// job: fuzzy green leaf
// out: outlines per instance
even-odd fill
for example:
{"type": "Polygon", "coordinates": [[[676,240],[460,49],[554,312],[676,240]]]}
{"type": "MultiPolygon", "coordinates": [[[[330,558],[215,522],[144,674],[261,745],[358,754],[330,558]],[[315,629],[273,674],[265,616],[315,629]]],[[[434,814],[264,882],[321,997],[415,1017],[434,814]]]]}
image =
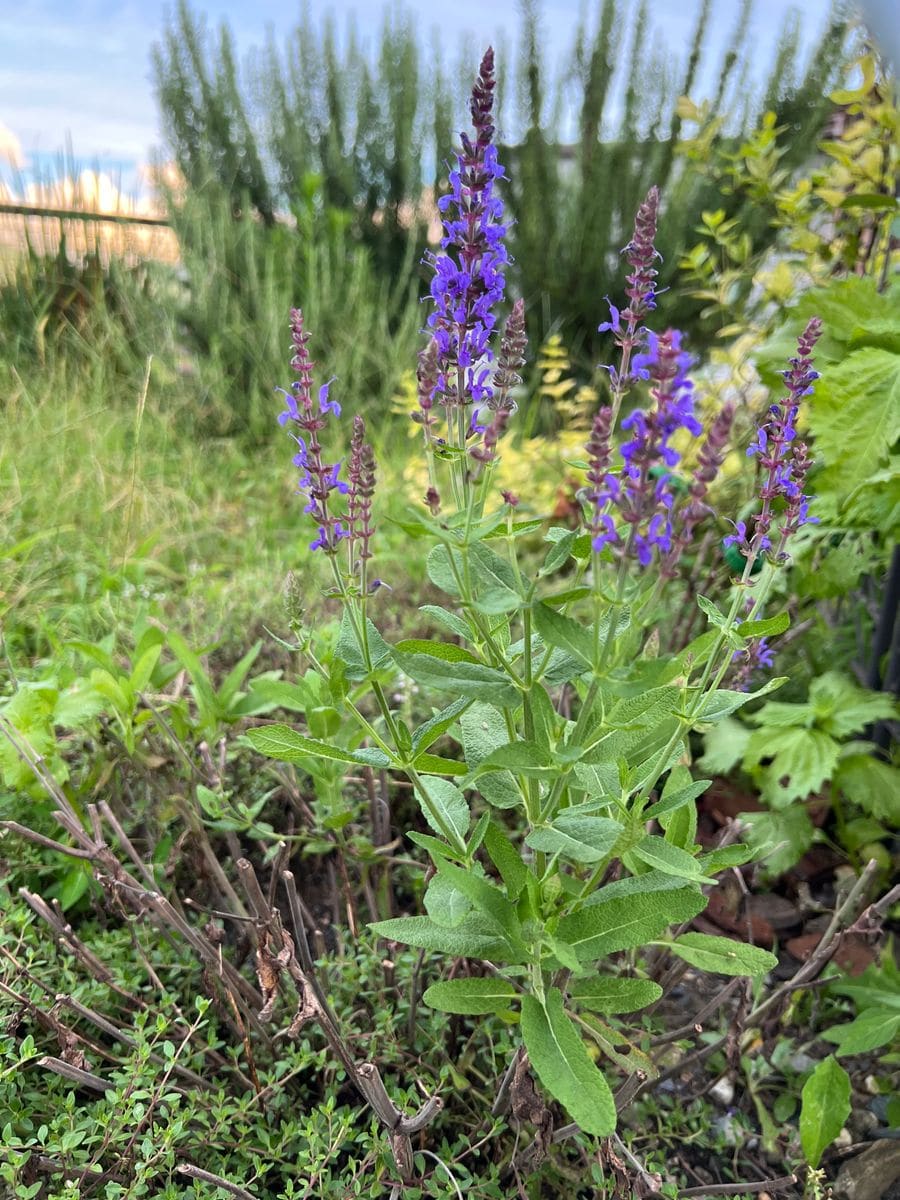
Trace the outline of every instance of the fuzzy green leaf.
{"type": "Polygon", "coordinates": [[[525,839],[527,845],[534,849],[554,854],[558,853],[575,862],[590,864],[602,861],[614,847],[624,829],[619,822],[602,817],[563,812],[549,826],[533,829],[525,839]]]}
{"type": "Polygon", "coordinates": [[[434,1009],[451,1014],[476,1015],[506,1012],[518,994],[511,983],[496,977],[483,978],[466,978],[436,983],[427,989],[423,996],[424,1003],[434,1009]]]}
{"type": "Polygon", "coordinates": [[[653,1003],[661,997],[664,991],[655,981],[605,976],[574,983],[571,994],[579,1006],[608,1015],[635,1012],[653,1003]]]}
{"type": "Polygon", "coordinates": [[[465,661],[448,662],[429,654],[406,653],[394,647],[393,658],[402,671],[417,682],[435,690],[452,691],[462,696],[494,703],[507,707],[515,707],[521,698],[518,690],[503,672],[481,664],[465,661]]]}
{"type": "Polygon", "coordinates": [[[697,933],[687,933],[675,939],[669,946],[671,952],[701,970],[732,976],[756,976],[764,974],[778,965],[776,956],[765,950],[723,937],[718,937],[697,933]]]}
{"type": "Polygon", "coordinates": [[[558,988],[550,988],[544,1006],[532,995],[523,999],[521,1025],[523,1038],[531,1063],[541,1082],[585,1133],[601,1137],[609,1136],[616,1127],[616,1112],[611,1092],[605,1078],[590,1058],[580,1036],[564,1011],[561,993],[558,988]]]}
{"type": "Polygon", "coordinates": [[[706,907],[706,899],[699,891],[682,888],[654,893],[625,895],[586,907],[561,919],[557,933],[561,939],[572,945],[581,961],[593,961],[613,952],[642,945],[656,938],[671,925],[693,918],[706,907]]]}
{"type": "Polygon", "coordinates": [[[460,924],[450,927],[443,926],[424,916],[400,918],[374,923],[370,927],[376,935],[385,939],[455,957],[483,958],[493,960],[508,961],[509,946],[503,938],[499,937],[494,926],[477,913],[470,913],[460,924]]]}
{"type": "Polygon", "coordinates": [[[377,748],[368,748],[349,750],[305,737],[288,726],[274,724],[248,730],[245,736],[258,752],[279,761],[303,764],[310,758],[321,758],[333,761],[370,765],[376,768],[390,766],[390,758],[377,748]]]}

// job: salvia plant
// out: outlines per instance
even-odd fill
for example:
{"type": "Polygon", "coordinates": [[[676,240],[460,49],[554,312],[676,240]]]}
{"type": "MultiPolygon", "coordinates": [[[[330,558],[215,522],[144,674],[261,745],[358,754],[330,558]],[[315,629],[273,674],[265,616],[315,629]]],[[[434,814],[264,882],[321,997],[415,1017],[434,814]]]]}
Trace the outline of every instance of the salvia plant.
{"type": "MultiPolygon", "coordinates": [[[[441,206],[444,236],[428,261],[433,273],[425,338],[418,365],[418,423],[428,468],[428,492],[404,525],[413,552],[426,554],[428,577],[446,601],[421,607],[423,637],[388,644],[372,617],[389,592],[373,570],[378,551],[372,515],[377,470],[361,417],[354,418],[346,462],[324,452],[342,418],[331,381],[317,384],[301,311],[291,313],[294,381],[280,419],[292,435],[313,550],[331,565],[330,595],[342,606],[341,632],[327,673],[351,736],[324,736],[275,724],[250,731],[252,745],[270,757],[303,765],[323,760],[397,773],[412,785],[427,827],[407,834],[430,857],[425,914],[376,922],[372,935],[434,953],[425,1003],[440,1010],[518,1023],[522,1042],[498,1087],[497,1112],[513,1110],[529,1068],[584,1133],[605,1136],[615,1130],[617,1104],[607,1074],[653,1075],[653,1064],[610,1017],[639,1012],[657,1003],[666,956],[713,974],[760,976],[776,963],[766,950],[684,929],[703,910],[716,874],[751,857],[743,844],[703,851],[696,841],[696,801],[709,783],[691,776],[691,731],[708,729],[784,680],[750,691],[751,672],[772,662],[765,639],[786,629],[787,616],[762,617],[771,582],[787,561],[791,538],[810,517],[805,485],[810,455],[797,434],[797,414],[816,377],[811,361],[821,322],[810,319],[784,377],[786,394],[771,406],[749,450],[759,465],[757,507],[750,521],[735,520],[729,548],[737,565],[726,612],[699,596],[709,627],[683,650],[669,650],[672,610],[684,597],[683,566],[700,527],[710,521],[709,490],[727,450],[733,412],[726,406],[704,431],[695,415],[691,363],[679,330],[651,328],[656,302],[658,192],[652,188],[638,211],[626,258],[626,303],[608,306],[617,359],[608,366],[609,402],[598,409],[584,448],[580,528],[549,528],[541,556],[532,550],[541,522],[520,517],[520,496],[494,486],[494,468],[516,417],[515,391],[527,352],[523,300],[515,299],[505,320],[504,172],[494,143],[494,54],[486,51],[471,97],[472,133],[464,134],[441,206]],[[393,704],[385,683],[397,669],[439,702],[429,719],[411,729],[393,704]],[[441,961],[465,960],[443,981],[441,961]]],[[[297,614],[294,623],[311,667],[325,671],[297,614]]]]}

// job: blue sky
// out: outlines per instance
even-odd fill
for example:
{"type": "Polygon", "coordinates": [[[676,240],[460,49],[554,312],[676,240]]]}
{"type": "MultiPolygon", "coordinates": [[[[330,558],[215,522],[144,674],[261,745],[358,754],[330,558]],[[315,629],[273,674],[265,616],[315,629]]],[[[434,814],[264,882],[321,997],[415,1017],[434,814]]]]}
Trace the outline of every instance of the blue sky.
{"type": "MultiPolygon", "coordinates": [[[[162,0],[1,0],[0,5],[0,132],[0,144],[20,145],[26,165],[54,157],[70,137],[77,161],[130,177],[137,162],[146,162],[161,140],[150,75],[149,50],[163,28],[168,4],[162,0]]],[[[440,8],[431,0],[411,0],[405,5],[418,15],[424,32],[434,24],[437,13],[452,12],[454,28],[449,38],[455,43],[457,30],[470,32],[479,46],[495,36],[498,29],[513,30],[517,25],[517,0],[457,0],[440,8]]],[[[225,17],[234,30],[241,54],[260,42],[267,26],[289,29],[298,9],[280,0],[253,0],[253,4],[226,0],[209,0],[195,4],[214,23],[225,17]]],[[[695,20],[700,0],[650,0],[651,20],[668,46],[685,47],[695,20]]],[[[555,61],[561,58],[582,5],[578,0],[542,0],[543,28],[548,55],[555,61]]],[[[763,70],[771,61],[771,49],[784,23],[785,0],[756,0],[751,35],[763,70]]],[[[364,37],[377,31],[385,5],[377,0],[328,0],[339,24],[351,17],[364,37]]],[[[713,57],[726,38],[738,8],[737,0],[718,0],[709,37],[713,57]]],[[[802,40],[807,47],[828,16],[828,0],[801,0],[802,40]]],[[[596,0],[588,0],[587,12],[596,10],[596,0]]],[[[323,0],[314,0],[314,12],[323,0]]]]}

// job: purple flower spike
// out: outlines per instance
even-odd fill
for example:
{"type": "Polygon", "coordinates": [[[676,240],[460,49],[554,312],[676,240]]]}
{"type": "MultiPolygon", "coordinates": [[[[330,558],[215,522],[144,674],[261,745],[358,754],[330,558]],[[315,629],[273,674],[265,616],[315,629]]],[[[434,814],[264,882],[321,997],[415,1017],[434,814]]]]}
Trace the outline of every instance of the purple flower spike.
{"type": "Polygon", "coordinates": [[[634,368],[650,377],[653,408],[633,411],[621,424],[631,437],[620,448],[623,464],[619,476],[607,473],[609,458],[608,442],[612,417],[612,409],[600,409],[588,444],[590,499],[593,506],[590,528],[594,550],[610,545],[624,547],[623,553],[634,556],[642,567],[650,566],[655,550],[667,565],[674,546],[672,518],[676,499],[671,480],[671,472],[681,460],[671,441],[681,428],[697,437],[703,430],[693,413],[693,385],[688,375],[692,359],[683,349],[680,331],[669,330],[658,336],[648,332],[646,352],[634,356],[634,368]],[[609,509],[616,508],[623,523],[631,529],[624,543],[609,509]]]}
{"type": "Polygon", "coordinates": [[[283,426],[291,422],[302,432],[291,432],[299,448],[292,461],[299,471],[298,489],[306,499],[304,511],[312,516],[318,530],[317,536],[310,545],[311,550],[323,549],[328,553],[336,553],[339,541],[349,536],[349,532],[329,510],[329,499],[332,493],[347,494],[349,485],[339,479],[341,463],[330,464],[324,460],[319,436],[328,423],[329,415],[339,416],[340,406],[327,398],[331,380],[319,389],[316,403],[312,398],[312,375],[314,366],[307,348],[309,335],[305,330],[301,311],[294,308],[291,312],[292,366],[298,376],[289,391],[284,391],[287,409],[278,416],[279,424],[283,426]]]}
{"type": "Polygon", "coordinates": [[[494,61],[493,49],[487,49],[469,102],[475,138],[463,133],[456,168],[449,173],[450,192],[437,202],[443,217],[442,253],[425,255],[434,272],[430,290],[435,309],[426,321],[438,350],[437,372],[430,398],[450,407],[477,403],[493,407],[494,392],[491,377],[492,351],[489,344],[496,325],[494,309],[503,298],[505,286],[504,271],[508,256],[503,240],[506,233],[502,202],[493,189],[505,175],[493,143],[494,61]]]}
{"type": "Polygon", "coordinates": [[[759,494],[761,501],[760,511],[754,516],[754,529],[751,537],[741,530],[742,546],[750,562],[772,546],[771,530],[777,501],[784,503],[784,513],[776,559],[781,561],[787,558],[785,548],[789,538],[804,525],[817,521],[809,513],[810,498],[803,493],[806,477],[812,465],[806,444],[796,438],[797,419],[802,398],[810,394],[819,375],[812,367],[812,352],[822,332],[822,320],[815,317],[809,320],[798,341],[797,355],[791,358],[789,368],[783,372],[787,394],[781,401],[770,406],[766,419],[760,426],[747,453],[757,456],[763,475],[759,494]]]}

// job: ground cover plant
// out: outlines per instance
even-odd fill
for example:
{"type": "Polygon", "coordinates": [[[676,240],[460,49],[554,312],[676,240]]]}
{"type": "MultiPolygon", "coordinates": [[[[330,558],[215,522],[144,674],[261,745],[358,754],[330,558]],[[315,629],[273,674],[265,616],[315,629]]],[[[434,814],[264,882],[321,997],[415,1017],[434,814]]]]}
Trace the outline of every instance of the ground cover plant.
{"type": "MultiPolygon", "coordinates": [[[[581,446],[566,450],[566,468],[577,481],[557,522],[529,494],[530,476],[500,477],[529,355],[523,299],[507,304],[506,181],[493,126],[493,54],[487,53],[472,91],[471,118],[442,200],[443,240],[427,257],[431,283],[416,382],[415,429],[424,464],[418,496],[385,498],[396,437],[362,415],[318,345],[309,313],[290,313],[292,382],[279,401],[291,486],[272,485],[276,448],[256,458],[213,442],[244,507],[257,519],[241,535],[268,543],[289,528],[295,562],[280,617],[270,592],[284,549],[219,596],[235,650],[221,662],[193,637],[184,612],[151,595],[132,551],[99,577],[110,601],[61,639],[49,620],[11,627],[1,720],[4,823],[0,852],[18,898],[2,921],[1,1176],[13,1195],[398,1196],[824,1194],[845,1124],[864,1137],[897,1121],[889,1105],[897,982],[892,946],[882,941],[859,980],[844,980],[830,961],[850,946],[878,942],[898,893],[878,888],[879,864],[861,853],[834,891],[809,897],[820,924],[805,959],[790,958],[749,911],[721,935],[728,894],[774,861],[784,839],[730,822],[708,836],[709,784],[695,767],[739,713],[819,750],[894,711],[833,677],[817,678],[808,704],[770,700],[773,645],[789,631],[794,556],[822,525],[802,423],[844,351],[816,309],[795,313],[783,371],[742,445],[733,398],[712,409],[701,399],[686,338],[659,318],[659,191],[645,194],[623,255],[627,279],[595,319],[615,345],[581,446]],[[719,480],[733,442],[753,473],[719,480]]],[[[857,741],[826,753],[838,786],[862,791],[888,766],[857,741]]],[[[190,579],[220,552],[214,527],[192,545],[172,522],[170,569],[190,579]]],[[[738,750],[787,814],[799,809],[775,757],[746,748],[738,750]]],[[[27,538],[16,540],[13,601],[45,584],[27,538]]],[[[120,448],[107,488],[120,496],[129,460],[120,448]]],[[[200,470],[187,447],[169,470],[200,470]]],[[[129,520],[144,521],[132,475],[129,520]]]]}

